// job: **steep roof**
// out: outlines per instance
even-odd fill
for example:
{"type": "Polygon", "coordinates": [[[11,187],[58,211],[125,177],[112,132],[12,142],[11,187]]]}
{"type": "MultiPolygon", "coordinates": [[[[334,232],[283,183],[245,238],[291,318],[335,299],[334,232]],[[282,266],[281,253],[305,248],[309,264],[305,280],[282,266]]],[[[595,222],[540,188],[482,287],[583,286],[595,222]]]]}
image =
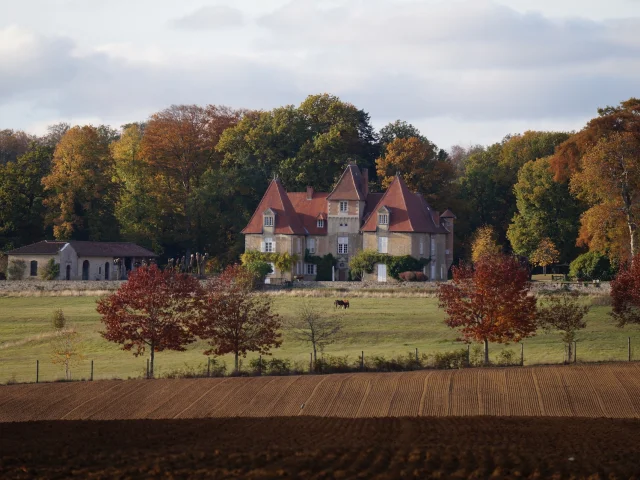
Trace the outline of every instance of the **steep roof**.
{"type": "Polygon", "coordinates": [[[274,232],[277,234],[294,234],[305,235],[305,230],[284,188],[279,179],[272,180],[259,205],[246,227],[242,231],[243,234],[261,234],[263,231],[263,221],[262,216],[265,210],[271,208],[275,213],[275,221],[274,232]]]}
{"type": "Polygon", "coordinates": [[[80,256],[129,257],[156,257],[154,253],[133,243],[127,242],[103,242],[81,241],[42,241],[29,245],[7,252],[8,255],[56,255],[65,245],[70,245],[76,252],[80,256]]]}
{"type": "Polygon", "coordinates": [[[363,193],[364,180],[358,167],[354,164],[349,164],[340,178],[336,186],[327,198],[329,200],[356,200],[365,201],[365,196],[363,193]]]}
{"type": "Polygon", "coordinates": [[[452,218],[456,219],[457,218],[455,214],[448,208],[440,215],[440,218],[452,218]]]}
{"type": "Polygon", "coordinates": [[[55,255],[68,243],[61,241],[49,241],[45,240],[18,248],[7,252],[7,255],[19,255],[23,254],[32,255],[55,255]]]}
{"type": "Polygon", "coordinates": [[[377,210],[383,206],[391,210],[389,231],[396,232],[439,233],[445,233],[442,228],[434,222],[430,207],[421,195],[410,192],[402,177],[397,175],[387,190],[374,207],[370,209],[370,213],[363,226],[361,231],[372,232],[377,231],[377,210]]]}
{"type": "Polygon", "coordinates": [[[302,223],[303,226],[310,235],[323,235],[327,234],[327,225],[326,221],[323,228],[317,228],[317,219],[326,219],[327,215],[327,201],[328,193],[313,192],[312,198],[308,200],[306,192],[289,192],[288,196],[294,209],[302,223]]]}

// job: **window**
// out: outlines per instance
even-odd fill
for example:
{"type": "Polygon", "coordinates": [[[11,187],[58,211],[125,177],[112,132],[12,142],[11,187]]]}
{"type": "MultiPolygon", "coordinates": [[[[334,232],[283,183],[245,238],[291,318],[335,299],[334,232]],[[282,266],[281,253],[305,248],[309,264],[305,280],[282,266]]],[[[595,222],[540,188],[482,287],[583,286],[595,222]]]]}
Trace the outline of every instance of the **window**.
{"type": "Polygon", "coordinates": [[[276,270],[275,264],[272,262],[268,262],[271,268],[271,273],[267,274],[270,275],[274,275],[276,270]]]}
{"type": "Polygon", "coordinates": [[[421,238],[420,240],[419,249],[419,254],[422,255],[424,254],[424,242],[421,238]]]}
{"type": "Polygon", "coordinates": [[[34,260],[30,262],[30,276],[37,276],[38,264],[38,262],[34,260]]]}
{"type": "Polygon", "coordinates": [[[348,210],[348,202],[346,201],[340,201],[339,204],[339,211],[343,213],[347,212],[348,210]]]}
{"type": "Polygon", "coordinates": [[[338,237],[338,254],[348,254],[348,237],[338,237]]]}
{"type": "Polygon", "coordinates": [[[316,243],[315,239],[311,238],[307,240],[307,246],[310,254],[312,254],[316,253],[316,243]]]}
{"type": "Polygon", "coordinates": [[[103,267],[99,266],[99,272],[97,273],[102,274],[102,268],[103,267]]]}
{"type": "Polygon", "coordinates": [[[298,253],[302,253],[302,242],[301,238],[297,238],[297,251],[298,253]]]}
{"type": "Polygon", "coordinates": [[[265,252],[270,253],[275,251],[275,246],[272,238],[265,238],[262,251],[265,252]]]}
{"type": "Polygon", "coordinates": [[[271,227],[275,226],[274,225],[274,217],[272,216],[264,216],[264,226],[271,227]]]}
{"type": "Polygon", "coordinates": [[[381,225],[388,225],[389,221],[388,214],[379,214],[378,217],[378,223],[381,225]]]}
{"type": "Polygon", "coordinates": [[[314,264],[306,264],[306,274],[309,275],[316,275],[317,271],[317,266],[314,264]]]}
{"type": "Polygon", "coordinates": [[[434,258],[437,256],[436,242],[435,238],[432,237],[431,240],[431,257],[434,258]]]}
{"type": "Polygon", "coordinates": [[[317,222],[317,227],[320,228],[324,228],[324,220],[322,219],[318,219],[317,222]]]}
{"type": "Polygon", "coordinates": [[[378,237],[378,252],[381,253],[388,253],[388,238],[386,237],[378,237]]]}

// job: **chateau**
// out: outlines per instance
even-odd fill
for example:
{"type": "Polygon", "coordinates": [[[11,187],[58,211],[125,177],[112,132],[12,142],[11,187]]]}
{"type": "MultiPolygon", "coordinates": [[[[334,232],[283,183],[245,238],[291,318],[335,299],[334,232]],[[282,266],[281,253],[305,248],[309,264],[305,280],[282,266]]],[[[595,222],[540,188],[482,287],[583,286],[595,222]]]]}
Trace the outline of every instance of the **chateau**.
{"type": "MultiPolygon", "coordinates": [[[[317,265],[304,262],[305,250],[309,251],[310,255],[323,256],[330,253],[338,259],[333,280],[348,280],[349,259],[362,249],[371,249],[394,256],[410,255],[417,259],[426,258],[431,260],[424,270],[430,281],[446,280],[453,258],[453,231],[455,215],[448,209],[441,214],[432,209],[421,194],[410,192],[402,177],[397,175],[385,193],[370,193],[368,189],[368,171],[359,169],[355,164],[349,164],[331,193],[315,192],[311,186],[304,192],[286,192],[282,184],[277,178],[272,181],[248,224],[242,232],[245,236],[245,250],[296,254],[299,260],[290,271],[278,271],[273,264],[271,278],[290,280],[302,274],[308,280],[316,280],[317,265]]],[[[386,264],[377,264],[374,273],[367,278],[384,282],[388,281],[386,264]]]]}

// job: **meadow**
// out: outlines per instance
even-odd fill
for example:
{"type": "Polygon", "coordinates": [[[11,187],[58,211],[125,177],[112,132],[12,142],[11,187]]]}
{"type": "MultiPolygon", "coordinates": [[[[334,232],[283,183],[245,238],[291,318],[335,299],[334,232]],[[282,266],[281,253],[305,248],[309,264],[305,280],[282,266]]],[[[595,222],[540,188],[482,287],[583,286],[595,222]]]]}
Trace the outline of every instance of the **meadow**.
{"type": "MultiPolygon", "coordinates": [[[[101,324],[95,309],[97,297],[0,297],[0,383],[35,381],[36,359],[40,364],[40,381],[51,381],[64,377],[63,366],[51,364],[52,312],[57,309],[62,309],[68,321],[80,334],[85,359],[71,370],[73,378],[89,378],[90,362],[94,360],[94,379],[143,377],[146,367],[146,356],[135,357],[129,352],[122,351],[118,345],[107,342],[100,336],[101,324]]],[[[436,298],[409,297],[405,298],[352,298],[350,310],[340,311],[346,325],[344,339],[326,348],[325,355],[347,356],[355,362],[363,350],[365,356],[382,355],[390,357],[412,353],[434,353],[466,348],[465,344],[457,340],[457,333],[444,324],[444,314],[438,307],[436,298]]],[[[609,306],[593,306],[587,318],[588,328],[579,334],[577,352],[579,361],[627,360],[627,338],[631,337],[632,346],[640,360],[640,331],[636,328],[618,329],[608,316],[609,306]]],[[[537,336],[524,340],[525,365],[562,363],[564,357],[564,348],[558,334],[540,331],[537,336]]],[[[207,359],[202,353],[207,347],[203,341],[188,346],[186,352],[161,352],[156,354],[156,375],[161,376],[174,372],[205,368],[207,359]]],[[[310,346],[293,340],[285,329],[282,347],[273,351],[273,357],[289,359],[308,369],[310,346]]],[[[282,296],[274,298],[275,309],[286,319],[292,319],[300,302],[307,301],[333,313],[332,298],[306,298],[282,296]]],[[[493,360],[504,348],[513,350],[519,359],[520,348],[518,344],[504,345],[490,344],[490,353],[493,360]]],[[[233,364],[231,355],[217,359],[230,369],[233,364]]],[[[243,362],[246,367],[253,355],[249,355],[243,362]]],[[[591,302],[591,298],[584,296],[584,301],[591,302]]]]}

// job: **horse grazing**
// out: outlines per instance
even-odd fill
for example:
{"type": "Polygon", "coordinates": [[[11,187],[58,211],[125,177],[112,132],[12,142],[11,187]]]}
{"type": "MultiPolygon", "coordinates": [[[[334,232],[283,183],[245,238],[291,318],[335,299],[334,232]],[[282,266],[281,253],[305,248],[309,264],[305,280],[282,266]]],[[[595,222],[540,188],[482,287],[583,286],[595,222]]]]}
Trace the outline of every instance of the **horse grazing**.
{"type": "Polygon", "coordinates": [[[335,308],[341,307],[345,309],[349,308],[349,301],[347,300],[335,300],[334,304],[335,308]]]}

